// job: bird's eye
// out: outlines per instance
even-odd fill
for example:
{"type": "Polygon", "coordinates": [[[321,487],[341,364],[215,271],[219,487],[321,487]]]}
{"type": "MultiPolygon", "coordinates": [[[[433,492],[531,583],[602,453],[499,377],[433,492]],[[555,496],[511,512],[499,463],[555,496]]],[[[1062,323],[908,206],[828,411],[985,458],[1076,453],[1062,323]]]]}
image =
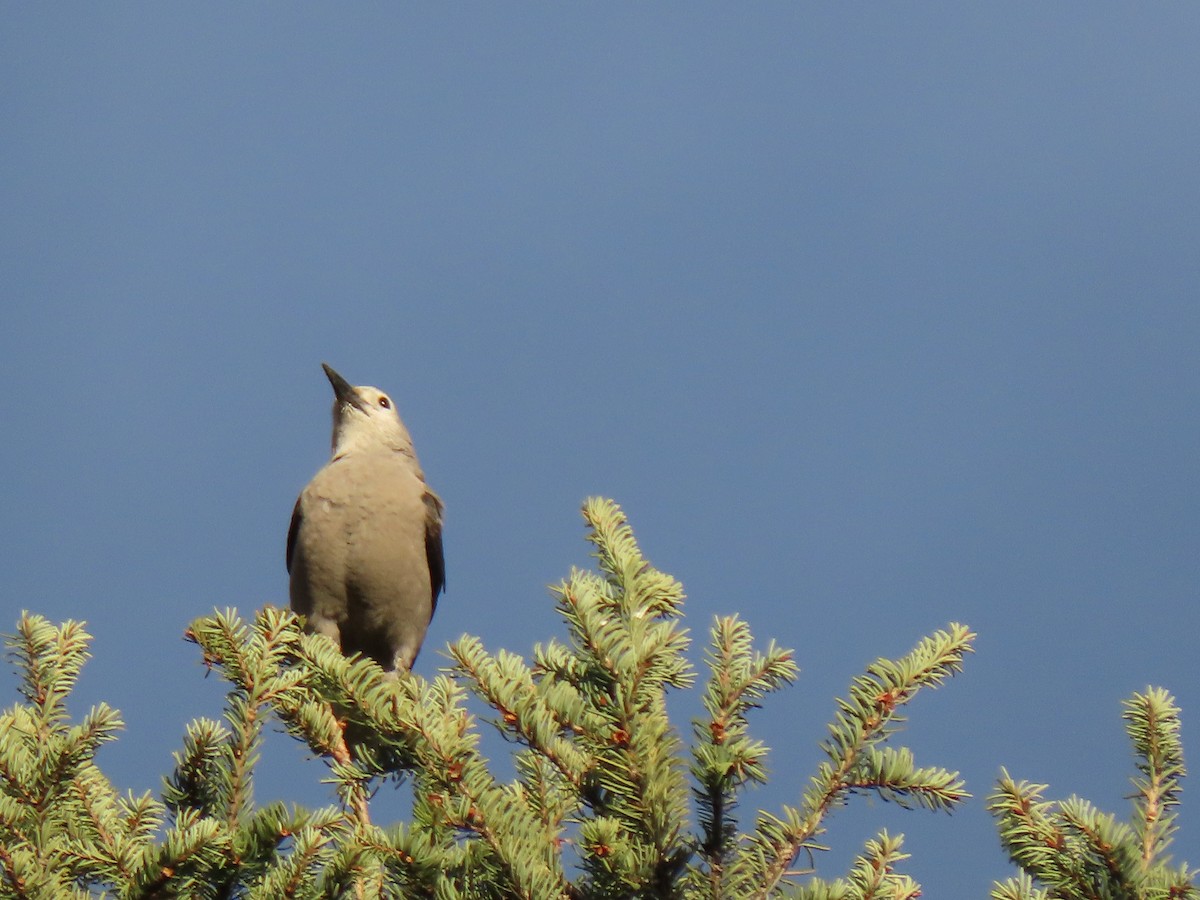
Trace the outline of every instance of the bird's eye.
{"type": "Polygon", "coordinates": [[[378,400],[380,407],[387,409],[391,407],[391,402],[389,398],[385,395],[381,395],[378,400]]]}

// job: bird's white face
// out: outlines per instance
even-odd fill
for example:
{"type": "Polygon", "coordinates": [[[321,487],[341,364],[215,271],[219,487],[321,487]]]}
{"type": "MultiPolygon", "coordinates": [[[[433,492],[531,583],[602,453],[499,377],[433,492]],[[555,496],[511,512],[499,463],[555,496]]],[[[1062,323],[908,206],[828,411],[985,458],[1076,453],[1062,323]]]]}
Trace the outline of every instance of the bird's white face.
{"type": "Polygon", "coordinates": [[[333,409],[333,450],[339,455],[354,449],[388,449],[412,453],[412,441],[396,410],[393,402],[387,394],[373,386],[355,386],[348,395],[335,398],[333,409]]]}

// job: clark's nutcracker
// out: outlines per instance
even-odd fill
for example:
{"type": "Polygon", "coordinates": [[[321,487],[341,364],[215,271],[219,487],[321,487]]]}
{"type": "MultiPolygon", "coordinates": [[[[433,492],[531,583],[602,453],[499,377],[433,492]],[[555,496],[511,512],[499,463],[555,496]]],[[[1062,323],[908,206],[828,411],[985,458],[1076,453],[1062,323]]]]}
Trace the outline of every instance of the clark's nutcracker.
{"type": "Polygon", "coordinates": [[[322,366],[334,390],[332,458],[314,477],[297,499],[288,534],[286,554],[292,610],[306,617],[308,630],[331,637],[346,655],[359,651],[389,671],[411,669],[445,583],[442,537],[442,501],[427,486],[408,432],[389,397],[374,386],[352,386],[327,364],[322,366]]]}

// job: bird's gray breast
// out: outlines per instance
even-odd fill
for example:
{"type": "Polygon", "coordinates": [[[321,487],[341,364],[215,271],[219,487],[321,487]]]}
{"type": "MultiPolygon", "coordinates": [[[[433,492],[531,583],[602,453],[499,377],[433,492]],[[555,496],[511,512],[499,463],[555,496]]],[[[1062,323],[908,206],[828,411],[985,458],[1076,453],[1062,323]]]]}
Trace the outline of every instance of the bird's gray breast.
{"type": "Polygon", "coordinates": [[[408,458],[392,452],[351,454],[333,460],[317,474],[301,496],[303,518],[297,543],[311,588],[313,612],[368,628],[401,617],[428,621],[431,611],[430,578],[426,550],[425,484],[408,458]]]}

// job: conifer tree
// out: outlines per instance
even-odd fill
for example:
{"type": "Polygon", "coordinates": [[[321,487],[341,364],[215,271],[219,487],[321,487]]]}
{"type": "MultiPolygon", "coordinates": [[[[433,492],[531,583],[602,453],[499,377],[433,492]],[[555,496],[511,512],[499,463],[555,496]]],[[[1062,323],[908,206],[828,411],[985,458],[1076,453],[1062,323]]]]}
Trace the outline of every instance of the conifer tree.
{"type": "MultiPolygon", "coordinates": [[[[794,682],[798,671],[792,652],[771,644],[757,650],[749,626],[735,615],[713,622],[703,660],[702,716],[692,723],[690,749],[667,715],[666,692],[691,688],[697,680],[682,619],[682,585],[647,562],[618,506],[596,498],[583,506],[597,570],[574,570],[553,594],[567,634],[534,646],[528,659],[466,635],[447,648],[451,666],[431,681],[409,673],[390,679],[370,660],[344,657],[325,637],[308,635],[291,612],[267,607],[248,622],[230,609],[195,621],[186,634],[230,685],[222,721],[198,718],[189,725],[160,797],[121,795],[95,764],[96,751],[122,728],[119,714],[102,703],[73,725],[65,705],[88,654],[85,628],[25,613],[8,643],[19,673],[21,701],[0,714],[0,897],[255,898],[730,898],[788,896],[817,900],[917,897],[920,887],[898,869],[905,858],[901,836],[883,832],[867,843],[844,877],[828,880],[793,868],[798,858],[816,859],[829,816],[856,794],[868,793],[908,806],[948,811],[968,797],[956,772],[917,765],[910,752],[890,741],[910,700],[959,671],[975,636],[957,623],[922,640],[902,659],[874,661],[838,703],[817,771],[796,803],[743,817],[739,805],[749,784],[766,782],[768,749],[749,732],[750,715],[768,695],[794,682]],[[273,720],[310,748],[337,789],[337,803],[321,810],[254,802],[253,785],[264,733],[273,720]],[[470,692],[489,705],[493,725],[512,742],[517,778],[500,782],[481,751],[481,725],[467,707],[470,692]],[[382,824],[372,819],[371,796],[388,779],[413,792],[411,822],[382,824]]],[[[1146,839],[1158,847],[1170,834],[1161,829],[1146,839]]]]}
{"type": "Polygon", "coordinates": [[[1167,852],[1177,827],[1177,811],[1185,769],[1180,731],[1180,711],[1173,697],[1161,688],[1151,687],[1124,702],[1125,727],[1134,747],[1138,775],[1133,778],[1132,820],[1125,824],[1076,795],[1062,801],[1045,801],[1047,785],[1014,780],[1005,770],[987,804],[997,820],[1002,844],[1020,870],[1019,875],[993,887],[993,900],[1108,900],[1180,900],[1200,898],[1199,873],[1185,864],[1173,869],[1167,852]]]}

